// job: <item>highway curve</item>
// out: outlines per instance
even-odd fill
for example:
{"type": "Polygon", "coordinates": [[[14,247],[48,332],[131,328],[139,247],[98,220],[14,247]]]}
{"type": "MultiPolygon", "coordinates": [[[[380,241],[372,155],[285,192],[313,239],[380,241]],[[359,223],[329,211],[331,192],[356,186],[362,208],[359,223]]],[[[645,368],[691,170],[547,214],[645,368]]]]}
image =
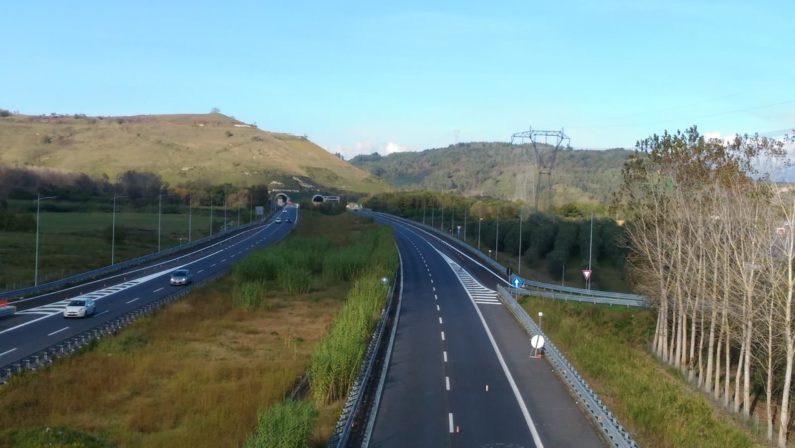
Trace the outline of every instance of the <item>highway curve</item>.
{"type": "Polygon", "coordinates": [[[386,381],[377,413],[370,447],[603,447],[605,443],[546,361],[530,358],[531,349],[527,334],[496,297],[495,285],[504,281],[501,275],[483,266],[451,241],[444,242],[436,236],[404,220],[383,214],[375,214],[376,221],[392,226],[403,261],[404,281],[402,304],[392,356],[388,365],[386,381]]]}

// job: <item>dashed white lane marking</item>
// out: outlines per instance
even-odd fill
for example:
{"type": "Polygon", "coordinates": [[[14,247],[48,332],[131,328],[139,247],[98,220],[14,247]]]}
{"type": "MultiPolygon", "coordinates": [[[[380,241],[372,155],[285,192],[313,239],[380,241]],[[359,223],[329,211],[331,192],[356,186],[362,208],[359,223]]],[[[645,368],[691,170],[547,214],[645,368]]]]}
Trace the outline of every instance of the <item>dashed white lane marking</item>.
{"type": "Polygon", "coordinates": [[[454,429],[453,414],[451,411],[449,414],[448,412],[449,427],[449,431],[450,433],[454,433],[454,429]]]}
{"type": "Polygon", "coordinates": [[[161,291],[165,288],[163,287],[161,287],[153,291],[153,293],[156,293],[161,291]]]}
{"type": "Polygon", "coordinates": [[[541,440],[534,422],[521,395],[514,379],[490,330],[482,313],[478,307],[475,299],[469,289],[464,282],[464,274],[472,278],[463,268],[436,248],[434,248],[441,257],[447,262],[458,278],[465,291],[472,301],[473,305],[505,375],[512,390],[529,429],[536,447],[543,448],[544,446],[541,440]]]}
{"type": "Polygon", "coordinates": [[[56,334],[60,333],[70,328],[69,326],[63,328],[50,333],[46,336],[52,336],[56,334]]]}
{"type": "Polygon", "coordinates": [[[432,278],[431,279],[430,281],[433,285],[434,282],[432,278]]]}
{"type": "Polygon", "coordinates": [[[132,303],[140,299],[140,297],[138,298],[136,298],[126,302],[128,304],[132,303]]]}
{"type": "Polygon", "coordinates": [[[110,312],[108,311],[110,310],[106,310],[100,313],[95,316],[96,317],[103,315],[110,312]]]}
{"type": "Polygon", "coordinates": [[[17,348],[13,348],[11,349],[6,351],[2,353],[0,353],[0,357],[13,352],[17,350],[17,348]]]}
{"type": "Polygon", "coordinates": [[[450,381],[449,376],[447,376],[445,377],[446,389],[448,391],[450,391],[450,381]]]}
{"type": "Polygon", "coordinates": [[[440,308],[438,304],[436,306],[437,311],[440,311],[440,308]]]}
{"type": "Polygon", "coordinates": [[[198,270],[197,273],[198,274],[202,273],[203,271],[204,273],[204,269],[200,269],[202,270],[198,270]]]}
{"type": "Polygon", "coordinates": [[[437,300],[438,300],[438,296],[435,294],[434,295],[434,299],[437,300]]]}
{"type": "Polygon", "coordinates": [[[214,264],[213,264],[210,266],[211,268],[216,266],[215,262],[214,264]]]}
{"type": "Polygon", "coordinates": [[[435,292],[436,292],[436,290],[435,286],[431,288],[433,289],[432,290],[435,292]]]}
{"type": "Polygon", "coordinates": [[[443,322],[442,317],[439,317],[439,324],[443,324],[443,322]]]}
{"type": "Polygon", "coordinates": [[[444,341],[445,341],[445,334],[443,330],[441,333],[441,340],[444,341]]]}
{"type": "Polygon", "coordinates": [[[445,351],[443,351],[443,358],[445,363],[449,362],[448,361],[447,352],[445,351]]]}
{"type": "Polygon", "coordinates": [[[227,259],[225,258],[221,260],[221,263],[226,262],[227,259]]]}

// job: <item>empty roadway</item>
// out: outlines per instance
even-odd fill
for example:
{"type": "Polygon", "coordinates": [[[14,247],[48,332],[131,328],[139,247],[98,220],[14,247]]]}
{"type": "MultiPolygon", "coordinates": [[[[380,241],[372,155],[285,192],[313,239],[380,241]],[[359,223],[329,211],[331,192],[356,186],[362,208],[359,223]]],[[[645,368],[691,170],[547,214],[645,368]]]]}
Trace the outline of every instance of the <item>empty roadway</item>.
{"type": "Polygon", "coordinates": [[[505,307],[496,300],[495,285],[503,279],[465,254],[447,245],[431,234],[402,220],[378,213],[375,219],[393,227],[403,261],[404,275],[403,301],[396,337],[371,441],[373,447],[431,446],[472,447],[488,446],[521,447],[600,447],[604,444],[591,424],[546,361],[530,357],[531,349],[527,335],[505,307]]]}

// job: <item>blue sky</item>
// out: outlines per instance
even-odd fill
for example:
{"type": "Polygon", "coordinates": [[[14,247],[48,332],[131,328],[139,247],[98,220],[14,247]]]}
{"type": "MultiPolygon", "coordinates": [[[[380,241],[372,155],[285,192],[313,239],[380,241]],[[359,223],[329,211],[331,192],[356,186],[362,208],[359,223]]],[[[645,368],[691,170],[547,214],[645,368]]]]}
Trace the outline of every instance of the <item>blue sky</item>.
{"type": "Polygon", "coordinates": [[[0,27],[4,32],[0,54],[0,107],[27,113],[86,113],[91,115],[208,112],[212,107],[268,130],[305,134],[331,151],[347,154],[425,149],[462,141],[506,141],[513,132],[528,129],[565,129],[575,147],[628,147],[649,134],[696,124],[711,136],[753,131],[778,136],[795,126],[795,67],[792,27],[795,1],[668,1],[619,0],[532,2],[407,1],[395,2],[351,1],[184,1],[87,1],[6,2],[0,9],[0,27]]]}

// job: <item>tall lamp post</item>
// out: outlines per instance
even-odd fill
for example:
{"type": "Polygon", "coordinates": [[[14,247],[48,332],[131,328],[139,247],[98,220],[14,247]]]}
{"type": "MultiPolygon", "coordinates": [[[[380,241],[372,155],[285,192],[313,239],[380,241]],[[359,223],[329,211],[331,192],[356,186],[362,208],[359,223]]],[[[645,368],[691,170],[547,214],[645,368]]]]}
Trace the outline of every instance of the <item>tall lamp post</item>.
{"type": "Polygon", "coordinates": [[[591,288],[592,268],[592,254],[593,232],[593,220],[594,216],[592,211],[591,217],[590,230],[589,258],[589,262],[588,269],[591,273],[587,281],[587,289],[589,292],[591,288]]]}
{"type": "Polygon", "coordinates": [[[483,219],[481,216],[478,221],[478,250],[482,249],[481,248],[481,224],[483,220],[483,219]]]}
{"type": "Polygon", "coordinates": [[[162,218],[161,220],[162,214],[162,190],[163,189],[159,190],[158,199],[158,252],[162,251],[161,250],[161,224],[162,218]]]}
{"type": "Polygon", "coordinates": [[[496,260],[498,259],[498,255],[499,235],[499,218],[500,212],[499,210],[497,211],[496,224],[495,247],[495,255],[494,259],[496,260]]]}
{"type": "Polygon", "coordinates": [[[111,265],[115,265],[115,231],[116,221],[117,199],[128,197],[126,195],[120,196],[114,193],[113,201],[112,222],[112,244],[111,261],[111,265]]]}
{"type": "Polygon", "coordinates": [[[192,242],[192,193],[189,193],[188,200],[189,215],[188,226],[188,242],[192,242]]]}
{"type": "Polygon", "coordinates": [[[39,256],[39,245],[40,223],[40,204],[42,200],[53,199],[57,196],[42,197],[37,192],[36,221],[36,228],[35,251],[35,256],[34,279],[34,286],[38,286],[38,278],[39,256]]]}

